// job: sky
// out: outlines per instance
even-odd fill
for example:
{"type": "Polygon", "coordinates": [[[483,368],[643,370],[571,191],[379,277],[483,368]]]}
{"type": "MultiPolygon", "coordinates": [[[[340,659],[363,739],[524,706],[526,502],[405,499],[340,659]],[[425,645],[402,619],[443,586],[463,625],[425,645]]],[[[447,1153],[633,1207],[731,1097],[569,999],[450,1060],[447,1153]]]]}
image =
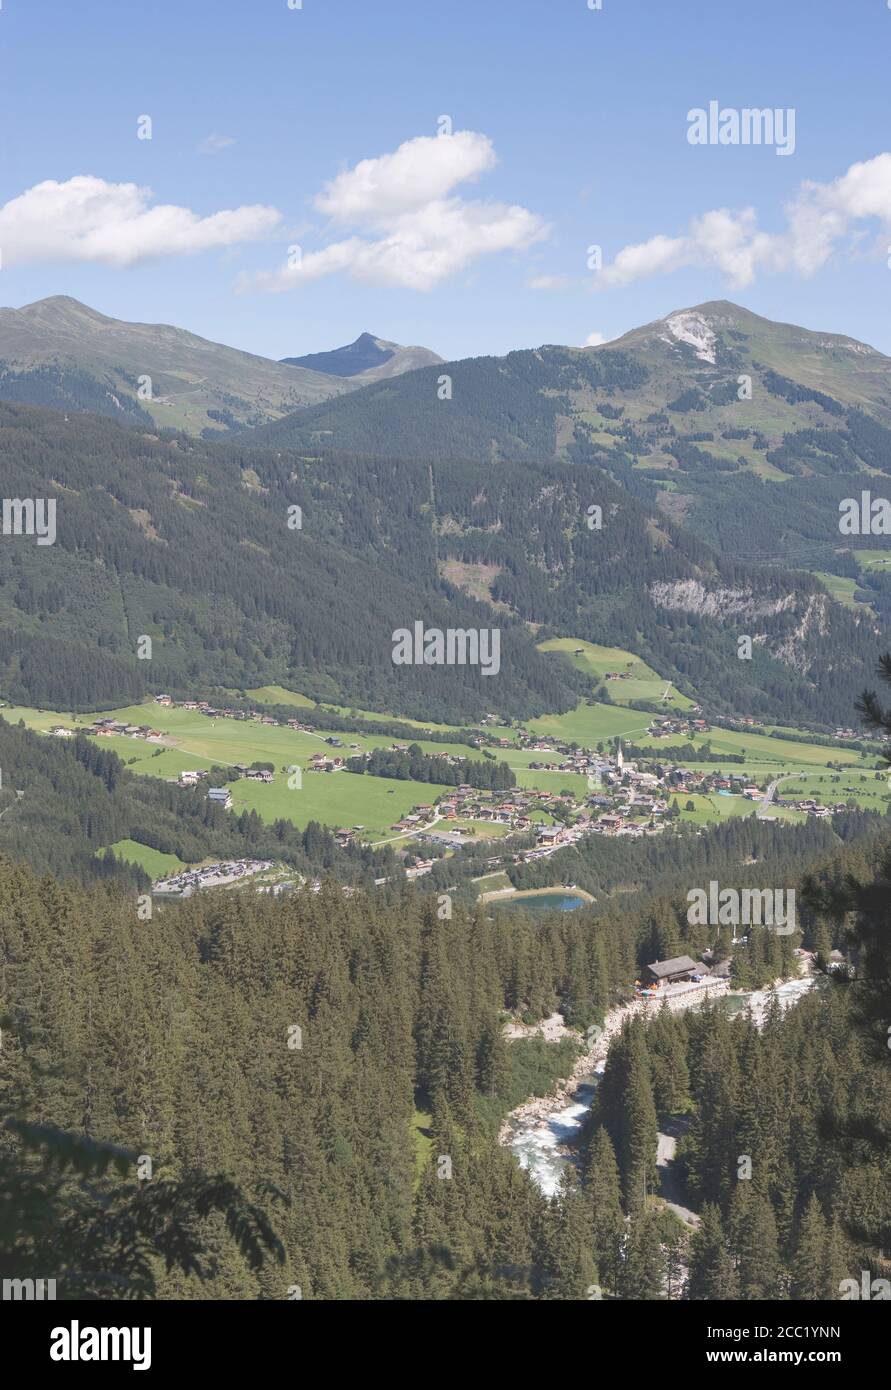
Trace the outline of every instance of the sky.
{"type": "Polygon", "coordinates": [[[551,343],[596,344],[683,307],[726,297],[768,317],[857,337],[891,354],[891,82],[891,8],[886,0],[748,0],[742,5],[700,0],[592,0],[145,0],[0,0],[0,305],[17,307],[52,294],[69,294],[118,319],[176,324],[211,339],[275,358],[334,348],[367,331],[386,339],[431,347],[449,360],[551,343]],[[777,112],[771,143],[744,143],[745,110],[777,112]],[[715,144],[697,116],[716,102],[715,144]]]}

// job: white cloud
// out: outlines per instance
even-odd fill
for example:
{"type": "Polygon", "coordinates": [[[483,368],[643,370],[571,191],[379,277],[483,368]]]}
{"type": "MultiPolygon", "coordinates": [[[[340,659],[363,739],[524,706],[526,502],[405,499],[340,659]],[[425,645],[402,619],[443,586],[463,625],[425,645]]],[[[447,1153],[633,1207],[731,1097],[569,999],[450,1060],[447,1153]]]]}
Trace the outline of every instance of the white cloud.
{"type": "Polygon", "coordinates": [[[418,137],[405,142],[393,153],[362,161],[327,184],[313,201],[317,208],[339,222],[355,225],[361,220],[386,223],[395,216],[415,210],[444,197],[459,184],[475,179],[494,168],[497,161],[491,141],[485,135],[463,130],[450,136],[418,137]]]}
{"type": "Polygon", "coordinates": [[[785,205],[785,229],[775,234],[760,230],[754,208],[739,210],[715,209],[693,220],[685,234],[675,237],[657,235],[647,241],[624,247],[594,281],[594,288],[621,287],[639,279],[693,265],[717,267],[736,288],[751,284],[760,270],[793,270],[807,276],[821,269],[846,242],[855,245],[861,241],[865,231],[856,224],[869,220],[878,221],[886,231],[891,232],[891,153],[883,153],[870,160],[852,165],[845,174],[830,183],[803,182],[794,198],[785,205]]]}
{"type": "Polygon", "coordinates": [[[594,347],[602,345],[608,341],[604,334],[597,332],[593,332],[585,339],[584,347],[594,347]]]}
{"type": "Polygon", "coordinates": [[[214,132],[210,134],[199,144],[198,149],[200,153],[217,153],[235,144],[234,138],[214,132]]]}
{"type": "Polygon", "coordinates": [[[125,268],[145,259],[186,254],[230,246],[265,236],[281,221],[281,214],[271,207],[259,205],[243,206],[202,217],[187,208],[168,204],[151,205],[151,190],[132,184],[112,184],[93,176],[77,176],[63,183],[49,180],[35,186],[0,207],[0,247],[6,265],[51,261],[94,261],[125,268]]]}
{"type": "Polygon", "coordinates": [[[314,199],[314,206],[352,234],[317,251],[305,252],[297,263],[274,271],[239,277],[237,289],[280,293],[336,272],[345,272],[360,282],[429,291],[485,255],[524,250],[549,234],[541,217],[520,206],[480,200],[466,200],[453,192],[456,187],[491,170],[497,161],[490,139],[476,132],[460,132],[448,137],[421,137],[407,141],[391,154],[365,160],[331,180],[314,199]]]}

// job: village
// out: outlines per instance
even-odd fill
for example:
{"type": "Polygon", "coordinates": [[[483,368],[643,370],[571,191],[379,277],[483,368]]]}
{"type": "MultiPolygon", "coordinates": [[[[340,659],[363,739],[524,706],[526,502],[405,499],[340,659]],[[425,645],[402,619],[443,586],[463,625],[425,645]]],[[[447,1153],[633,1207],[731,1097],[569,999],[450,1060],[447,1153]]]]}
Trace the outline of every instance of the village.
{"type": "MultiPolygon", "coordinates": [[[[619,742],[613,752],[596,751],[519,727],[510,739],[487,730],[496,717],[485,715],[471,747],[522,750],[542,755],[528,762],[529,771],[584,776],[588,791],[581,797],[570,791],[552,792],[529,786],[496,791],[478,790],[465,783],[442,793],[437,800],[416,805],[389,826],[392,839],[417,839],[445,853],[486,838],[487,827],[492,826],[491,837],[535,832],[535,845],[521,854],[523,862],[546,857],[590,834],[633,837],[662,834],[677,812],[677,798],[686,794],[738,796],[761,804],[760,813],[786,807],[820,819],[845,809],[844,803],[822,805],[813,798],[783,799],[772,789],[756,785],[746,773],[682,766],[654,758],[628,761],[619,742]]],[[[316,774],[348,773],[348,758],[360,753],[360,746],[332,734],[324,738],[310,725],[297,718],[281,720],[261,711],[219,707],[197,700],[178,701],[162,693],[153,702],[164,709],[175,706],[210,718],[255,722],[314,735],[328,747],[310,756],[305,771],[316,774]]],[[[652,716],[647,732],[653,739],[707,735],[712,727],[696,705],[688,716],[652,716]]],[[[168,737],[157,727],[100,717],[86,730],[98,737],[123,736],[163,745],[168,737]]],[[[243,778],[269,784],[275,779],[272,764],[231,765],[230,781],[243,778]]],[[[207,798],[227,811],[234,802],[229,786],[208,786],[207,798]]],[[[187,789],[209,779],[208,770],[185,769],[173,780],[187,789]]],[[[335,829],[337,840],[344,845],[363,838],[363,825],[335,829]]],[[[466,760],[452,753],[431,754],[453,767],[466,760]]],[[[391,752],[406,753],[411,745],[393,741],[391,752]]],[[[57,727],[50,732],[70,737],[71,730],[57,727]]]]}

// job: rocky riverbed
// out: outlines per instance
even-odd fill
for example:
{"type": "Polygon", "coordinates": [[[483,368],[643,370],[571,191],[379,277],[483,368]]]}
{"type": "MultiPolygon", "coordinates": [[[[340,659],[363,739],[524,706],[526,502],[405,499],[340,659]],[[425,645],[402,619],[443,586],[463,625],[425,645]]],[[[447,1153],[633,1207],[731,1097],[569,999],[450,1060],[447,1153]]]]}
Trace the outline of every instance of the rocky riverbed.
{"type": "MultiPolygon", "coordinates": [[[[569,1074],[546,1096],[529,1099],[509,1114],[501,1126],[499,1142],[509,1147],[543,1192],[550,1196],[557,1192],[562,1172],[571,1161],[569,1144],[577,1136],[591,1106],[611,1042],[629,1017],[655,1011],[665,1004],[674,1012],[700,1006],[707,1000],[724,997],[731,1004],[750,1011],[757,1027],[761,1027],[772,999],[778,999],[782,1007],[788,1007],[815,983],[811,975],[775,983],[772,989],[731,995],[727,980],[704,981],[699,988],[668,990],[657,1000],[636,999],[607,1012],[602,1029],[590,1029],[587,1038],[575,1032],[579,1042],[587,1045],[569,1074]]],[[[557,1024],[557,1015],[534,1029],[509,1024],[506,1032],[509,1037],[528,1036],[538,1032],[555,1039],[573,1032],[557,1024]]]]}

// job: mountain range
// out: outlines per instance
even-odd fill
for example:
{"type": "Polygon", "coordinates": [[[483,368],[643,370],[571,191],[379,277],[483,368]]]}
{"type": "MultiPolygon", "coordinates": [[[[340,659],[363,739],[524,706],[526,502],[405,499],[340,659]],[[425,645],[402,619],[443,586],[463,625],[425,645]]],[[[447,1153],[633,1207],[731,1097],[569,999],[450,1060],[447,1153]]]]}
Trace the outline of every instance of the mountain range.
{"type": "MultiPolygon", "coordinates": [[[[367,335],[323,358],[328,371],[252,358],[173,329],[142,328],[142,359],[163,381],[197,371],[195,354],[206,351],[203,406],[234,388],[239,358],[258,365],[253,383],[289,373],[328,397],[284,413],[282,396],[250,416],[281,415],[268,423],[215,432],[159,430],[157,398],[125,410],[71,414],[15,402],[0,406],[0,454],[11,495],[58,498],[58,540],[54,547],[0,544],[0,695],[52,707],[114,705],[150,690],[238,689],[278,682],[318,698],[415,717],[460,723],[493,709],[512,716],[569,708],[588,692],[569,663],[538,649],[549,636],[572,636],[638,652],[682,691],[706,702],[711,713],[823,727],[850,720],[853,701],[872,677],[891,596],[881,536],[843,537],[838,506],[867,487],[882,496],[891,478],[891,359],[854,340],[774,323],[725,301],[681,310],[599,348],[552,347],[398,370],[402,349],[367,335]],[[502,628],[502,672],[491,682],[471,668],[393,667],[391,633],[420,619],[443,626],[502,628]],[[136,637],[153,636],[153,661],[135,660],[136,637]],[[752,661],[738,659],[739,637],[752,637],[752,661]],[[302,529],[290,532],[285,517],[297,505],[302,529]],[[366,385],[369,372],[398,373],[366,385]]],[[[128,328],[66,299],[0,315],[0,348],[6,361],[23,361],[65,340],[70,372],[94,381],[122,351],[128,328]]]]}
{"type": "Polygon", "coordinates": [[[213,435],[257,425],[369,383],[440,360],[424,348],[406,348],[363,334],[353,345],[330,352],[279,362],[218,344],[171,325],[130,323],[110,318],[68,296],[54,296],[17,309],[0,309],[0,399],[72,410],[88,410],[130,422],[213,435]]]}

